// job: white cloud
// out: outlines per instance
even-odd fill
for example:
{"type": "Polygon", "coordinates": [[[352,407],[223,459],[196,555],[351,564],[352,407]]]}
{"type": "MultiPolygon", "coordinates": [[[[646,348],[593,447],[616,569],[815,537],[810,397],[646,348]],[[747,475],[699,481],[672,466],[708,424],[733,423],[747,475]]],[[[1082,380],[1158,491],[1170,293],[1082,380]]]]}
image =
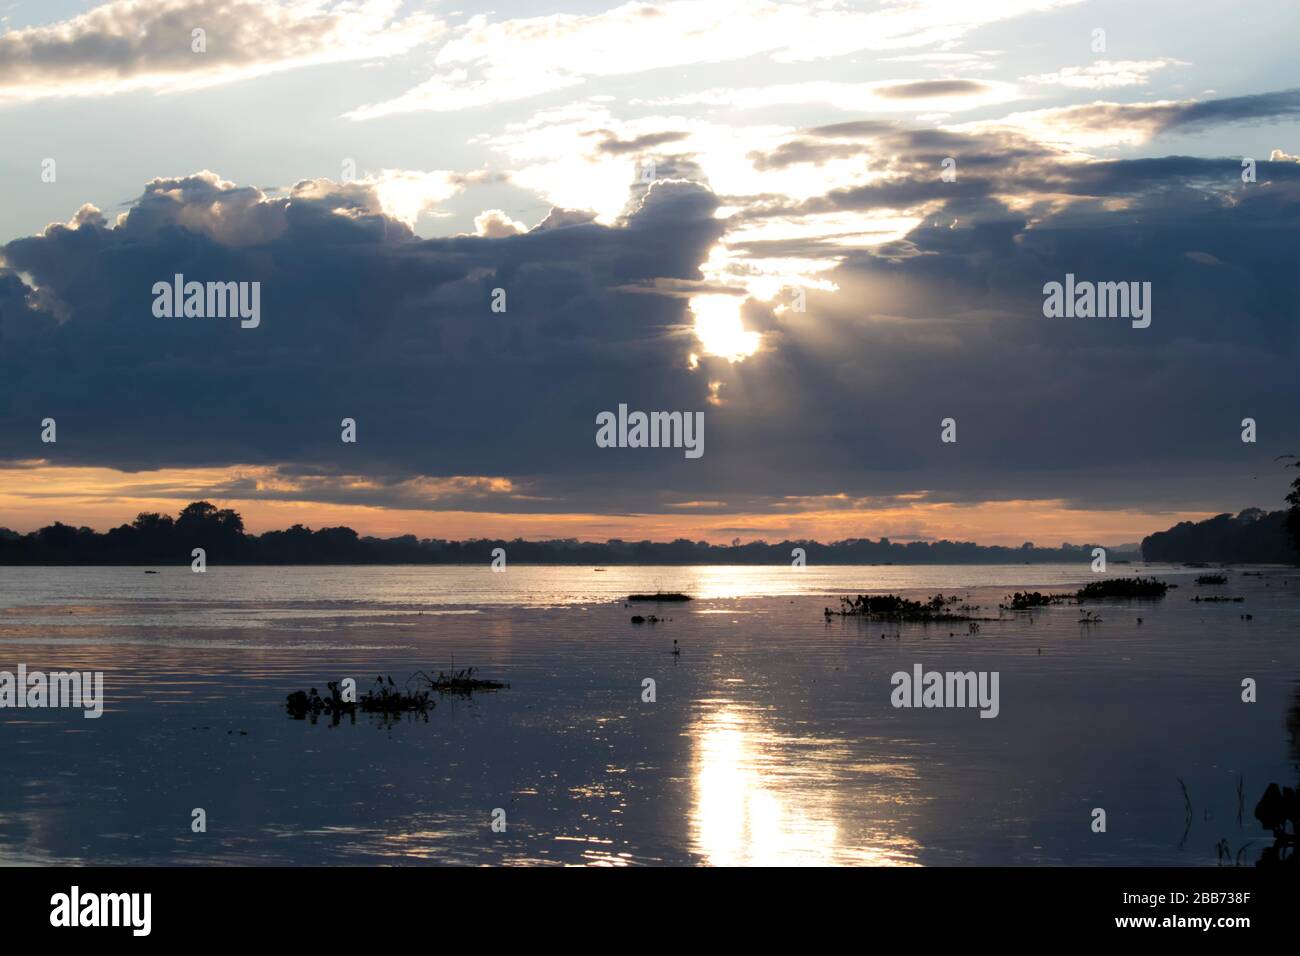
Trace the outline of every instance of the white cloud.
{"type": "Polygon", "coordinates": [[[432,209],[464,188],[466,180],[458,174],[446,171],[422,171],[385,169],[379,173],[357,181],[358,185],[372,187],[384,213],[413,227],[421,214],[432,209]]]}
{"type": "Polygon", "coordinates": [[[1143,85],[1149,83],[1151,74],[1169,66],[1188,66],[1188,62],[1167,58],[1137,61],[1126,60],[1122,61],[1100,60],[1083,67],[1066,67],[1053,73],[1030,75],[1021,78],[1023,82],[1045,85],[1060,85],[1068,88],[1096,90],[1143,85]]]}
{"type": "Polygon", "coordinates": [[[390,57],[438,37],[445,27],[426,13],[397,18],[400,0],[279,0],[114,0],[70,19],[0,34],[0,102],[37,100],[51,97],[96,96],[143,90],[170,92],[196,89],[311,65],[390,57]],[[195,52],[193,30],[203,30],[204,52],[195,52]]]}
{"type": "Polygon", "coordinates": [[[913,112],[920,108],[944,113],[973,109],[1007,102],[1020,98],[1021,94],[1015,84],[996,81],[944,79],[918,80],[905,79],[867,83],[821,81],[742,88],[719,88],[659,100],[639,101],[654,105],[702,105],[743,109],[752,109],[785,104],[822,104],[846,111],[873,112],[913,112]]]}
{"type": "Polygon", "coordinates": [[[513,219],[504,211],[499,209],[490,209],[482,212],[474,218],[475,235],[487,238],[502,238],[527,232],[529,228],[523,223],[513,219]]]}
{"type": "MultiPolygon", "coordinates": [[[[488,143],[508,157],[513,184],[536,192],[556,206],[591,209],[605,223],[615,222],[645,190],[637,178],[638,162],[655,159],[661,179],[665,170],[695,170],[691,175],[729,203],[717,212],[721,219],[753,206],[755,197],[765,197],[784,206],[819,197],[832,189],[872,184],[892,174],[883,155],[871,163],[860,149],[806,163],[771,164],[762,162],[799,133],[795,128],[774,125],[732,126],[674,115],[620,120],[603,104],[585,103],[544,111],[526,122],[513,125],[488,143]],[[633,142],[654,143],[639,152],[606,147],[633,142]]],[[[707,283],[746,290],[751,297],[769,302],[781,289],[795,285],[831,289],[824,275],[851,251],[899,239],[918,223],[928,207],[923,204],[918,209],[795,213],[729,221],[728,231],[700,268],[707,283]]],[[[853,137],[867,143],[872,136],[853,137]]]]}
{"type": "Polygon", "coordinates": [[[359,120],[418,110],[448,111],[516,100],[583,83],[590,77],[627,75],[694,64],[727,62],[761,55],[786,63],[831,59],[866,50],[910,49],[952,43],[983,24],[1074,4],[1080,0],[966,0],[959,4],[935,0],[889,3],[873,11],[860,11],[835,0],[813,4],[780,0],[676,0],[664,3],[633,2],[593,15],[558,14],[492,22],[482,15],[471,18],[437,54],[438,74],[395,99],[358,108],[346,115],[359,120]]]}
{"type": "Polygon", "coordinates": [[[617,119],[603,104],[581,103],[541,112],[528,121],[511,125],[487,143],[508,157],[511,182],[540,194],[559,207],[592,210],[603,223],[615,221],[645,188],[638,180],[641,161],[653,158],[659,165],[657,178],[664,178],[667,163],[698,169],[697,178],[720,195],[748,195],[772,193],[799,200],[823,193],[829,183],[857,184],[871,181],[874,175],[860,157],[826,160],[814,170],[803,165],[763,170],[755,160],[773,153],[796,132],[792,127],[775,125],[735,126],[676,115],[659,115],[627,120],[617,119]],[[657,144],[635,151],[601,148],[603,144],[641,141],[657,144]],[[666,141],[660,138],[665,132],[673,134],[666,141]]]}

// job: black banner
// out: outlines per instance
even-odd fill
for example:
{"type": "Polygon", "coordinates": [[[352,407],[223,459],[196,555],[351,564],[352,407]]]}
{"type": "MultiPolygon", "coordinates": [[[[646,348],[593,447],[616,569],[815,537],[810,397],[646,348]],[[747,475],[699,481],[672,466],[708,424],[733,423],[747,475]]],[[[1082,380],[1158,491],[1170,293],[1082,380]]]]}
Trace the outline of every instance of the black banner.
{"type": "Polygon", "coordinates": [[[747,935],[753,931],[853,924],[856,933],[892,937],[909,925],[925,940],[1052,934],[1053,939],[1099,936],[1181,940],[1198,935],[1230,945],[1241,931],[1282,931],[1295,925],[1289,907],[1297,884],[1289,868],[1273,871],[1253,869],[941,869],[825,871],[811,876],[782,870],[705,870],[687,874],[653,870],[550,872],[497,869],[407,868],[372,869],[120,868],[2,869],[5,924],[10,934],[78,934],[78,941],[136,940],[380,946],[405,941],[498,943],[514,937],[538,945],[555,934],[606,932],[627,937],[695,927],[702,933],[747,935]]]}

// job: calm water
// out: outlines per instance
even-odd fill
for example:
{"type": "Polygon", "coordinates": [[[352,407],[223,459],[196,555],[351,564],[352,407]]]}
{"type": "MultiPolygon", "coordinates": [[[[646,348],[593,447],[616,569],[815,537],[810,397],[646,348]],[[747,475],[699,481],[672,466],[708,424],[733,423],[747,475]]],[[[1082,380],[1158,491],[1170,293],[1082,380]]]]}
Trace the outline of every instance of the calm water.
{"type": "Polygon", "coordinates": [[[1160,602],[1102,602],[1100,624],[1082,625],[1075,605],[1000,615],[996,604],[1013,589],[1071,590],[1093,578],[1087,566],[755,568],[465,568],[178,568],[0,569],[0,668],[103,670],[107,702],[102,719],[86,721],[77,710],[0,710],[0,862],[375,864],[409,862],[697,863],[1038,864],[1215,864],[1221,838],[1252,863],[1267,840],[1250,813],[1268,781],[1295,784],[1300,756],[1300,578],[1295,569],[1230,570],[1226,587],[1196,587],[1191,568],[1112,566],[1112,574],[1152,573],[1181,586],[1160,602]],[[363,690],[381,672],[401,683],[414,671],[454,664],[510,682],[509,690],[438,704],[427,720],[292,721],[282,707],[287,692],[351,676],[363,690]],[[973,635],[962,625],[884,625],[823,618],[822,607],[860,591],[961,595],[987,619],[973,635]],[[918,663],[927,669],[999,671],[1001,716],[984,720],[972,709],[893,709],[890,675],[918,663]],[[624,607],[627,593],[664,589],[696,594],[691,604],[624,607]],[[1243,595],[1245,603],[1192,603],[1195,594],[1243,595]],[[1091,808],[1107,809],[1107,833],[1091,833],[1091,808]],[[1241,702],[1242,678],[1258,681],[1258,703],[1241,702]],[[191,810],[207,811],[207,833],[191,832],[191,810]],[[631,625],[631,613],[667,616],[659,625],[631,625]],[[641,702],[644,678],[656,681],[656,702],[641,702]],[[495,808],[506,811],[506,833],[491,830],[495,808]]]}

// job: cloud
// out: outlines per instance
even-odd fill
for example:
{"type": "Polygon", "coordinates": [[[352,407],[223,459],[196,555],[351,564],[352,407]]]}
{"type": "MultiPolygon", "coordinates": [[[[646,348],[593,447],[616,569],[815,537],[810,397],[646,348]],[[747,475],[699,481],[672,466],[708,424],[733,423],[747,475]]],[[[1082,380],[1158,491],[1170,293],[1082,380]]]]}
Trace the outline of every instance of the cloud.
{"type": "MultiPolygon", "coordinates": [[[[167,226],[176,226],[230,246],[256,246],[281,237],[289,226],[289,203],[269,201],[266,191],[255,187],[242,187],[221,179],[215,172],[204,170],[186,177],[151,180],[130,209],[117,218],[124,235],[152,235],[167,226]]],[[[325,179],[299,181],[287,191],[288,199],[301,205],[323,204],[339,215],[386,225],[385,216],[396,221],[398,232],[409,233],[420,213],[432,208],[475,181],[475,177],[443,171],[430,172],[388,169],[342,184],[325,179]]],[[[83,206],[68,224],[74,230],[83,225],[104,226],[103,214],[92,206],[83,206]]]]}
{"type": "Polygon", "coordinates": [[[1151,74],[1169,66],[1184,66],[1191,65],[1183,61],[1167,58],[1144,61],[1117,61],[1099,60],[1082,67],[1065,67],[1053,73],[1039,74],[1022,77],[1021,81],[1042,85],[1057,85],[1069,88],[1096,90],[1145,85],[1150,81],[1151,74]]]}
{"type": "Polygon", "coordinates": [[[398,17],[399,0],[357,0],[353,2],[318,2],[314,0],[114,0],[65,21],[0,34],[0,102],[38,100],[52,97],[97,96],[144,90],[167,92],[196,89],[307,66],[390,57],[437,38],[445,28],[426,13],[398,17]],[[196,52],[195,30],[203,31],[201,52],[196,52]]]}
{"type": "Polygon", "coordinates": [[[985,93],[990,88],[988,83],[965,80],[927,80],[922,81],[891,82],[877,89],[877,95],[889,99],[914,100],[925,100],[958,96],[970,96],[985,93]]]}
{"type": "MultiPolygon", "coordinates": [[[[909,231],[947,202],[985,199],[1035,214],[1092,196],[1102,168],[1076,149],[1058,145],[1036,125],[999,120],[924,130],[878,119],[839,122],[801,131],[777,125],[748,126],[674,115],[653,115],[619,120],[604,103],[580,103],[541,112],[488,141],[504,155],[513,182],[564,208],[590,207],[601,223],[613,223],[645,189],[636,178],[648,164],[659,177],[691,179],[708,185],[721,199],[727,232],[702,265],[706,283],[741,288],[768,303],[784,289],[799,286],[834,290],[833,269],[856,249],[908,249],[899,243],[909,231]],[[960,171],[954,183],[942,180],[943,164],[952,159],[960,171]]],[[[1269,94],[1250,104],[1185,103],[1178,110],[1122,107],[1151,124],[1204,123],[1207,116],[1243,116],[1286,107],[1288,97],[1269,94]]],[[[1165,176],[1224,177],[1222,163],[1212,167],[1161,167],[1165,176]]],[[[1099,134],[1112,137],[1120,124],[1113,114],[1099,134]]],[[[1220,182],[1238,182],[1235,173],[1220,182]]],[[[1132,170],[1157,168],[1138,164],[1132,170]]]]}
{"type": "Polygon", "coordinates": [[[854,112],[913,112],[920,108],[932,112],[954,112],[991,106],[1022,98],[1015,84],[996,81],[945,80],[914,80],[861,83],[821,81],[739,88],[716,88],[700,92],[636,102],[656,106],[700,105],[733,109],[757,109],[786,104],[819,104],[854,112]]]}
{"type": "Polygon", "coordinates": [[[422,213],[436,208],[439,204],[460,192],[473,179],[447,171],[419,171],[386,169],[357,181],[357,186],[372,189],[383,212],[413,228],[422,213]]]}
{"type": "MultiPolygon", "coordinates": [[[[872,502],[924,492],[926,506],[1048,499],[1066,507],[1207,510],[1259,502],[1248,463],[1298,447],[1295,315],[1300,277],[1290,266],[1300,211],[1300,163],[1261,160],[1257,183],[1242,184],[1237,156],[1094,160],[1011,129],[921,129],[869,119],[804,128],[740,127],[715,151],[716,124],[672,115],[621,121],[591,103],[549,113],[500,135],[497,148],[566,200],[532,230],[496,209],[478,216],[475,234],[422,240],[381,201],[381,182],[302,181],[281,194],[238,185],[211,173],[152,181],[112,223],[93,207],[0,249],[0,459],[49,458],[55,467],[262,469],[293,496],[420,507],[427,500],[522,514],[668,512],[672,503],[724,501],[738,513],[784,515],[804,501],[854,517],[872,502]],[[595,415],[625,402],[633,408],[705,412],[705,454],[700,460],[595,447],[595,415]],[[1097,281],[1152,281],[1155,313],[1149,330],[1114,321],[1044,319],[1041,288],[1069,273],[1097,281]],[[262,325],[250,331],[220,320],[153,318],[150,288],[178,272],[190,279],[262,282],[262,325]],[[603,147],[634,142],[675,175],[646,185],[630,176],[637,151],[603,147]],[[606,222],[595,217],[606,164],[621,169],[615,210],[606,222]],[[1268,424],[1260,450],[1240,448],[1239,421],[1248,415],[1268,424]],[[40,420],[58,419],[58,446],[39,443],[40,420]],[[959,443],[939,443],[939,421],[957,417],[959,443]],[[358,445],[338,441],[343,416],[358,420],[358,445]],[[956,157],[956,181],[940,178],[942,158],[956,157]],[[806,304],[796,307],[790,277],[805,284],[806,304]],[[508,293],[505,313],[490,308],[496,288],[508,293]]],[[[1185,104],[1161,121],[1177,126],[1286,106],[1271,95],[1251,104],[1185,104]]],[[[473,179],[444,173],[435,182],[455,184],[473,179]]]]}
{"type": "Polygon", "coordinates": [[[690,323],[682,300],[614,291],[661,278],[699,279],[698,265],[721,230],[711,192],[691,183],[656,183],[619,227],[604,227],[574,215],[521,234],[422,240],[384,211],[374,186],[306,180],[284,196],[274,196],[205,174],[153,182],[114,224],[95,214],[4,245],[0,282],[0,458],[21,459],[52,451],[57,464],[130,468],[280,465],[289,461],[304,474],[391,476],[391,480],[462,475],[518,476],[512,463],[523,452],[543,474],[589,452],[596,411],[617,405],[619,392],[657,405],[706,404],[707,386],[686,372],[690,323]],[[218,319],[163,320],[152,316],[152,285],[179,273],[194,281],[260,281],[262,322],[256,330],[218,319]],[[25,423],[37,408],[61,421],[60,445],[32,447],[25,423]],[[358,420],[362,455],[349,458],[338,436],[342,417],[358,420]],[[492,312],[493,288],[509,290],[508,311],[492,312]],[[575,425],[569,437],[556,441],[556,417],[575,425]],[[507,466],[511,473],[471,465],[470,457],[507,466]],[[667,376],[653,356],[677,355],[667,376]],[[502,428],[489,439],[481,429],[491,419],[502,428]]]}
{"type": "Polygon", "coordinates": [[[711,64],[763,56],[782,64],[831,59],[866,50],[894,50],[951,44],[984,24],[1071,5],[1077,0],[972,0],[955,6],[938,0],[918,0],[865,12],[839,2],[812,4],[766,0],[676,0],[664,3],[632,2],[595,14],[555,14],[494,22],[479,14],[457,29],[436,56],[439,73],[396,98],[359,107],[345,115],[358,121],[413,111],[455,111],[523,99],[580,85],[594,77],[623,76],[696,64],[711,64]]]}
{"type": "Polygon", "coordinates": [[[506,213],[499,209],[491,209],[483,212],[474,218],[475,234],[481,237],[490,238],[501,238],[526,232],[527,228],[524,224],[514,220],[506,213]]]}
{"type": "Polygon", "coordinates": [[[1013,114],[998,120],[979,121],[947,127],[959,131],[1006,129],[1020,131],[1044,142],[1070,148],[1093,149],[1145,143],[1166,132],[1196,132],[1220,125],[1282,121],[1300,115],[1300,88],[1203,101],[1192,100],[1125,104],[1104,101],[1013,114]]]}

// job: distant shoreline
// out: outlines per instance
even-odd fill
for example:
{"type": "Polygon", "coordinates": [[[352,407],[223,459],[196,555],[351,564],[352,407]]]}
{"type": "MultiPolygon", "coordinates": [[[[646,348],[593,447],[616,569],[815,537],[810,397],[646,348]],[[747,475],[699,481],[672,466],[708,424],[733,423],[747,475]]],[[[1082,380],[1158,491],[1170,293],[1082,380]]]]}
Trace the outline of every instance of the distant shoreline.
{"type": "Polygon", "coordinates": [[[247,533],[239,513],[202,501],[189,504],[176,516],[142,512],[133,522],[104,532],[58,523],[24,534],[0,527],[0,566],[106,566],[157,567],[189,564],[192,560],[213,565],[264,566],[538,565],[543,566],[867,566],[1091,564],[1104,550],[1106,563],[1116,565],[1146,561],[1173,563],[1288,564],[1300,559],[1288,536],[1288,513],[1248,509],[1235,516],[1226,513],[1199,523],[1186,522],[1144,538],[1140,544],[1063,543],[1059,547],[987,545],[951,540],[894,542],[887,538],[847,538],[827,543],[807,540],[759,541],[718,544],[681,538],[672,541],[475,539],[456,541],[406,535],[389,538],[362,536],[349,527],[310,528],[300,525],[259,535],[247,533]]]}
{"type": "MultiPolygon", "coordinates": [[[[209,569],[220,567],[259,568],[308,568],[319,567],[342,568],[369,568],[384,567],[401,568],[476,567],[490,562],[463,561],[459,562],[315,562],[277,563],[229,562],[209,565],[209,569]]],[[[1081,563],[1077,560],[873,562],[829,561],[806,567],[979,567],[1072,566],[1081,563]]],[[[1210,568],[1265,568],[1296,570],[1298,565],[1275,562],[1190,562],[1137,559],[1109,560],[1109,564],[1123,568],[1135,565],[1159,565],[1191,570],[1210,568]]],[[[180,563],[145,563],[103,562],[91,564],[54,563],[0,564],[0,568],[59,568],[63,569],[116,568],[136,568],[150,570],[189,569],[189,561],[180,563]]],[[[683,568],[688,567],[789,568],[789,563],[718,562],[655,563],[608,562],[604,568],[683,568]]],[[[579,562],[531,562],[519,561],[510,563],[510,568],[573,568],[595,570],[591,564],[579,562]]],[[[1121,570],[1110,576],[1125,576],[1121,570]]],[[[1087,563],[1083,562],[1082,567],[1087,570],[1087,563]]]]}
{"type": "MultiPolygon", "coordinates": [[[[764,567],[792,569],[790,561],[724,560],[647,561],[533,560],[511,559],[507,567],[554,567],[600,569],[654,567],[764,567]]],[[[937,567],[942,566],[999,567],[1080,565],[1086,568],[1091,560],[1081,555],[1027,560],[930,560],[882,562],[826,559],[808,562],[804,567],[937,567]]],[[[482,559],[393,561],[249,561],[208,559],[206,567],[356,567],[462,567],[491,566],[492,558],[488,556],[482,559]]],[[[57,568],[83,568],[116,567],[150,569],[191,568],[191,560],[187,559],[174,561],[25,561],[0,561],[0,568],[36,567],[57,568]]],[[[1185,564],[1177,561],[1145,562],[1140,556],[1115,558],[1111,556],[1107,564],[1123,567],[1135,564],[1185,564]]],[[[1261,561],[1258,566],[1269,566],[1261,561]]]]}

